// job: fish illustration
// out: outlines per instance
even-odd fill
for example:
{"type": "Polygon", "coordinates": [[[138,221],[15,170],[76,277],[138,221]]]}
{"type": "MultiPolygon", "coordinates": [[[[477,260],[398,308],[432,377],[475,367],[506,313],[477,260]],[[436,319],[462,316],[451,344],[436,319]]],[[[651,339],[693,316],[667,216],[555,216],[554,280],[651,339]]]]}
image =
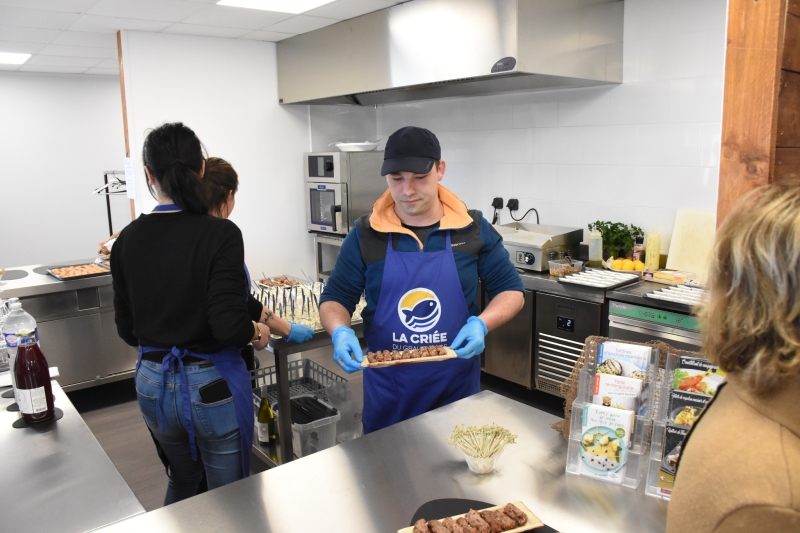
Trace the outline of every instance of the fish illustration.
{"type": "Polygon", "coordinates": [[[411,309],[403,309],[402,312],[404,315],[404,321],[408,327],[426,326],[428,322],[436,320],[438,311],[438,307],[436,301],[430,299],[426,299],[419,302],[411,309]]]}

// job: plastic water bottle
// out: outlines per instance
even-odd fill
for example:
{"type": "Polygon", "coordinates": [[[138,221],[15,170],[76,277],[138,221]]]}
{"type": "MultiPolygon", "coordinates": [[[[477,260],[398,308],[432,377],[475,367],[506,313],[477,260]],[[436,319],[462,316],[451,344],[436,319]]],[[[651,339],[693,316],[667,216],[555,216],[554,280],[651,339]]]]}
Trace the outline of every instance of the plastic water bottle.
{"type": "Polygon", "coordinates": [[[37,325],[35,319],[28,313],[23,310],[18,298],[10,298],[7,302],[9,313],[2,327],[2,335],[5,341],[9,365],[11,370],[11,379],[13,388],[16,395],[16,382],[13,369],[15,364],[19,342],[18,332],[22,330],[32,330],[37,344],[39,339],[37,325]]]}

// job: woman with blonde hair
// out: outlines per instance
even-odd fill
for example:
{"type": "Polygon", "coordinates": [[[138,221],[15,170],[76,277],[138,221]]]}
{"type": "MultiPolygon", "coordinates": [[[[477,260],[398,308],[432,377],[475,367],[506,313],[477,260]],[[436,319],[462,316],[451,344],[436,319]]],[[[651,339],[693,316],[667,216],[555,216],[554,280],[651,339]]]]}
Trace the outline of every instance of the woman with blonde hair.
{"type": "Polygon", "coordinates": [[[758,189],[742,199],[718,231],[709,283],[710,299],[700,311],[706,357],[729,374],[727,379],[695,423],[684,443],[667,520],[667,532],[779,532],[800,531],[800,402],[800,180],[785,180],[758,189]]]}

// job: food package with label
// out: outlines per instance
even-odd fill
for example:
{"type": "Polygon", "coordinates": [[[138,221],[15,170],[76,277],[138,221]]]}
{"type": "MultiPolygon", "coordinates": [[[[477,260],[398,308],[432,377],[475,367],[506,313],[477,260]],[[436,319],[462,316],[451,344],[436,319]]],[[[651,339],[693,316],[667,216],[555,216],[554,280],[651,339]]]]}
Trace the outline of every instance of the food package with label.
{"type": "Polygon", "coordinates": [[[715,394],[718,387],[724,380],[726,373],[705,359],[696,357],[680,357],[674,373],[672,388],[680,391],[704,394],[711,397],[715,394]]]}
{"type": "Polygon", "coordinates": [[[671,495],[674,483],[676,470],[680,457],[685,437],[688,434],[689,428],[672,424],[667,424],[664,435],[663,448],[663,454],[657,484],[659,492],[664,495],[671,495]]]}
{"type": "Polygon", "coordinates": [[[632,410],[624,410],[593,404],[585,404],[582,411],[579,471],[582,475],[599,478],[612,483],[621,484],[625,478],[625,473],[631,434],[633,430],[635,414],[632,410]]]}
{"type": "Polygon", "coordinates": [[[625,410],[630,410],[638,413],[641,401],[642,390],[644,383],[641,379],[605,374],[599,372],[595,375],[593,397],[592,403],[625,410]]]}
{"type": "Polygon", "coordinates": [[[597,367],[598,373],[634,378],[646,381],[650,363],[652,348],[648,346],[636,345],[612,341],[605,341],[598,346],[597,367]]]}
{"type": "Polygon", "coordinates": [[[670,285],[676,285],[687,284],[696,286],[700,286],[703,284],[696,280],[697,276],[694,273],[671,270],[659,270],[655,271],[648,271],[643,274],[644,280],[670,285]]]}
{"type": "Polygon", "coordinates": [[[699,416],[705,406],[710,401],[711,396],[697,393],[685,392],[678,390],[672,390],[670,396],[668,422],[688,427],[692,426],[699,416]]]}

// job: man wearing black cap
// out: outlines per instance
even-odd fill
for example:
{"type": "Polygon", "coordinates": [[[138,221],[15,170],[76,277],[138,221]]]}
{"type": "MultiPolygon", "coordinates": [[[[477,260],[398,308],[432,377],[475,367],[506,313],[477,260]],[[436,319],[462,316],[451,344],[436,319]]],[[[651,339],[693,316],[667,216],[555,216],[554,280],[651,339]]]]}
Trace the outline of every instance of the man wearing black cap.
{"type": "Polygon", "coordinates": [[[363,354],[349,320],[362,293],[366,292],[367,307],[361,312],[369,351],[416,349],[432,345],[449,345],[459,357],[442,361],[365,369],[363,425],[366,434],[476,393],[480,391],[480,362],[475,356],[483,351],[485,334],[510,320],[522,308],[524,289],[499,236],[477,210],[468,210],[462,201],[440,184],[446,167],[436,135],[422,127],[403,127],[387,139],[382,174],[387,176],[388,190],[375,204],[371,214],[360,218],[344,241],[334,269],[319,303],[322,325],[332,334],[335,361],[347,372],[360,371],[363,354]],[[476,299],[479,278],[492,301],[481,313],[476,299]]]}

